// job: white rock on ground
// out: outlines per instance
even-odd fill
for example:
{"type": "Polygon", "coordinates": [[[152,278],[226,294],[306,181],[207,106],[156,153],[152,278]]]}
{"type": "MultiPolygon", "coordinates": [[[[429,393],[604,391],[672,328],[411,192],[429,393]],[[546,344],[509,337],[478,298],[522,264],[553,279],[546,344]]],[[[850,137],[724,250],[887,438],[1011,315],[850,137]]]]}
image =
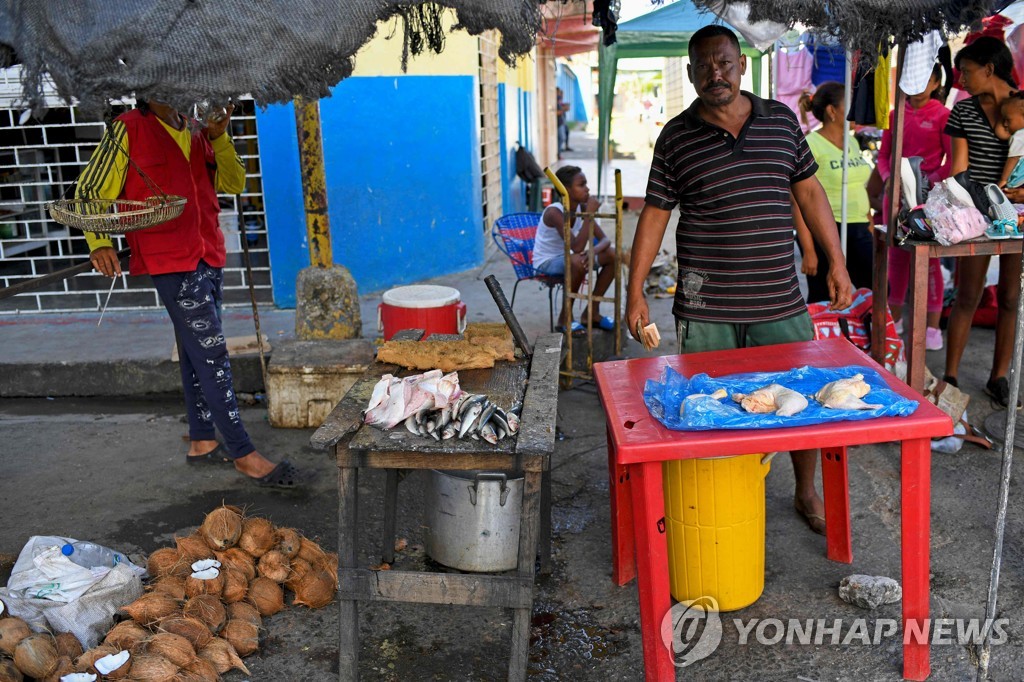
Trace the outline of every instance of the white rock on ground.
{"type": "Polygon", "coordinates": [[[839,586],[839,597],[847,602],[865,609],[873,609],[881,605],[898,602],[902,600],[902,590],[900,584],[894,579],[883,576],[871,576],[856,574],[843,578],[839,586]]]}

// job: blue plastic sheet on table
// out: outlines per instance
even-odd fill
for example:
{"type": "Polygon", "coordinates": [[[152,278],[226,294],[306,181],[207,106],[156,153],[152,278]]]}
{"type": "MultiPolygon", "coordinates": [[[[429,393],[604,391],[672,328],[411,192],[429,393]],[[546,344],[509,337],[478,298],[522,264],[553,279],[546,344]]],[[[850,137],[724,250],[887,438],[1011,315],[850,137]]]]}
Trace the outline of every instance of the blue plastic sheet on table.
{"type": "Polygon", "coordinates": [[[644,390],[644,401],[652,415],[667,428],[674,430],[701,430],[793,427],[830,422],[870,419],[885,416],[908,416],[916,410],[918,403],[893,392],[878,373],[869,367],[849,366],[823,369],[806,366],[783,372],[747,373],[713,378],[705,374],[698,374],[688,379],[670,368],[666,368],[660,380],[647,380],[644,390]],[[735,393],[746,394],[772,383],[779,384],[808,397],[808,407],[793,416],[748,413],[730,397],[735,393]],[[867,403],[882,406],[871,410],[846,410],[826,408],[811,397],[828,382],[851,377],[861,373],[872,390],[862,399],[867,403]],[[688,400],[685,412],[680,415],[680,407],[686,397],[693,394],[710,394],[722,388],[729,394],[720,401],[709,397],[688,400]]]}

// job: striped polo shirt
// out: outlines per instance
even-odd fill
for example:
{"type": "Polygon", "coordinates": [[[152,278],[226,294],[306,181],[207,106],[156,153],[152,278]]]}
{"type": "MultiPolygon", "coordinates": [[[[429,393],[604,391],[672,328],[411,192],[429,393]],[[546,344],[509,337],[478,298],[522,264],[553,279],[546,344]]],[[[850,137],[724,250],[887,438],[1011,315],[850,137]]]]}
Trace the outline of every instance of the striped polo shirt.
{"type": "Polygon", "coordinates": [[[997,137],[976,95],[955,104],[949,116],[945,130],[950,136],[965,139],[968,147],[968,165],[971,179],[980,183],[998,183],[1008,155],[1009,143],[997,137]]]}
{"type": "Polygon", "coordinates": [[[699,100],[667,123],[657,141],[645,199],[648,204],[668,211],[679,205],[680,217],[676,231],[678,278],[673,313],[678,318],[711,322],[756,323],[786,319],[807,310],[800,293],[794,261],[793,215],[790,200],[790,185],[813,176],[818,168],[794,114],[786,105],[742,92],[752,102],[752,111],[738,138],[700,118],[698,111],[699,100]]]}

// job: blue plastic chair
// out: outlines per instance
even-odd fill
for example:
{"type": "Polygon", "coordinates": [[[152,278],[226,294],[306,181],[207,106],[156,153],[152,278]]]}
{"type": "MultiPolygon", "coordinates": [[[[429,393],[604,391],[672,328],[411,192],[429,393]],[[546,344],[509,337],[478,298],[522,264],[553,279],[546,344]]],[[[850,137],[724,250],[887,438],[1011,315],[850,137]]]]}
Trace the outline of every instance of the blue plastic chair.
{"type": "Polygon", "coordinates": [[[554,332],[554,290],[563,286],[565,277],[542,274],[532,266],[532,256],[537,229],[541,218],[541,213],[522,212],[505,215],[496,220],[492,228],[492,237],[499,250],[508,257],[514,269],[517,279],[510,304],[513,309],[519,283],[525,280],[533,280],[548,288],[550,330],[554,332]]]}

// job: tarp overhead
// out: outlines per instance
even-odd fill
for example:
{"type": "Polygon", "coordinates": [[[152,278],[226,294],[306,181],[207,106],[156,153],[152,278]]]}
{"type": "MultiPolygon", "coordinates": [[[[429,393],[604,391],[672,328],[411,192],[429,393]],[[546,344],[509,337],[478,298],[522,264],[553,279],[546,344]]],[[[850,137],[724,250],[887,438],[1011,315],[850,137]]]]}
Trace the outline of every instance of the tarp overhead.
{"type": "MultiPolygon", "coordinates": [[[[689,0],[681,0],[618,25],[616,43],[609,46],[599,45],[599,88],[598,193],[603,185],[604,167],[609,149],[610,126],[618,59],[652,57],[688,57],[688,43],[693,34],[704,26],[716,24],[732,27],[707,10],[699,8],[689,0]]],[[[761,76],[761,52],[740,38],[741,51],[749,58],[755,93],[759,95],[761,76]]]]}

